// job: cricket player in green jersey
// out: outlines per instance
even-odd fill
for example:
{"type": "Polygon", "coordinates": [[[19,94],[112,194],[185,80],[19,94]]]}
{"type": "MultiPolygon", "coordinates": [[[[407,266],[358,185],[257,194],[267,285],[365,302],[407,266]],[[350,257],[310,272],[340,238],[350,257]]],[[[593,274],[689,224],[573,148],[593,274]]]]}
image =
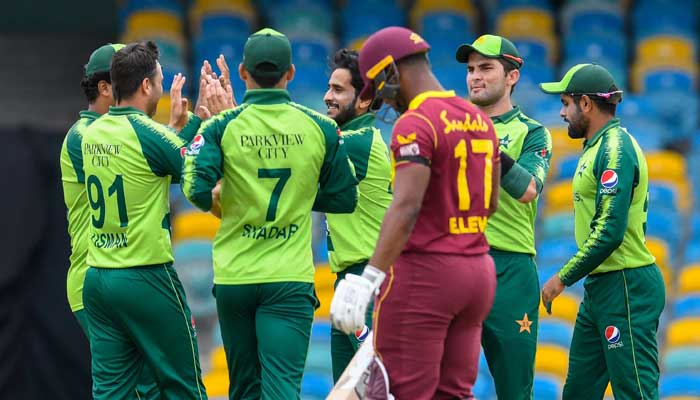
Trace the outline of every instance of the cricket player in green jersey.
{"type": "MultiPolygon", "coordinates": [[[[146,364],[152,369],[162,399],[206,399],[206,393],[201,380],[195,329],[182,286],[172,265],[173,255],[170,238],[169,185],[180,180],[184,146],[194,136],[201,122],[200,117],[186,113],[187,100],[174,94],[171,121],[175,129],[151,121],[162,93],[163,74],[158,59],[158,49],[153,42],[128,44],[113,56],[110,73],[116,107],[110,107],[109,112],[91,124],[83,133],[82,154],[88,204],[90,208],[87,263],[90,267],[84,280],[83,299],[88,317],[92,357],[93,395],[95,399],[131,399],[139,376],[146,364]]],[[[184,78],[178,73],[172,86],[181,88],[184,78]]]]}
{"type": "Polygon", "coordinates": [[[611,382],[614,397],[622,399],[658,399],[658,383],[659,375],[657,333],[659,318],[665,304],[665,288],[661,273],[645,243],[645,230],[648,208],[648,173],[644,155],[636,141],[615,117],[616,106],[622,99],[622,91],[617,88],[610,73],[600,65],[580,64],[571,68],[560,82],[541,83],[543,92],[560,95],[562,104],[560,114],[569,125],[569,137],[583,140],[583,151],[573,178],[573,194],[575,217],[575,235],[579,250],[557,274],[547,281],[542,290],[542,300],[549,313],[553,301],[562,291],[584,277],[584,297],[579,309],[570,348],[568,373],[563,393],[563,400],[602,398],[607,385],[611,382]]]}
{"type": "MultiPolygon", "coordinates": [[[[374,250],[385,211],[391,203],[391,166],[388,148],[382,138],[380,130],[374,126],[375,116],[369,110],[373,99],[359,99],[359,94],[364,85],[359,69],[357,52],[345,49],[341,49],[335,54],[330,66],[332,71],[324,101],[328,108],[327,115],[335,120],[340,127],[346,151],[354,167],[356,177],[358,181],[358,202],[356,210],[351,214],[327,214],[329,259],[332,272],[337,274],[336,285],[348,274],[362,275],[363,270],[374,250]]],[[[331,347],[333,378],[337,381],[371,328],[373,306],[367,308],[365,328],[348,335],[331,327],[331,347]]]]}
{"type": "Polygon", "coordinates": [[[286,36],[267,27],[251,35],[244,46],[242,62],[239,66],[239,76],[245,81],[246,91],[241,106],[220,113],[204,123],[186,152],[183,173],[182,189],[186,197],[201,210],[209,211],[212,207],[212,190],[221,178],[220,205],[222,222],[213,243],[215,296],[230,378],[229,399],[300,399],[301,381],[307,354],[314,311],[318,304],[314,289],[314,270],[311,245],[311,210],[344,214],[354,211],[357,201],[357,184],[335,121],[291,101],[286,86],[296,73],[291,58],[291,45],[286,36]]]}
{"type": "MultiPolygon", "coordinates": [[[[71,244],[70,266],[67,276],[67,291],[69,305],[87,338],[89,336],[87,314],[84,309],[82,293],[85,274],[88,268],[87,261],[89,221],[90,208],[85,188],[85,179],[81,147],[84,132],[90,124],[108,111],[109,107],[114,105],[109,69],[112,57],[119,49],[123,48],[124,44],[107,44],[94,51],[85,67],[85,74],[80,84],[88,101],[88,109],[80,112],[80,118],[71,128],[67,134],[62,147],[60,161],[64,199],[67,209],[68,227],[71,244]]],[[[153,375],[149,368],[144,368],[136,388],[136,397],[143,399],[158,399],[160,395],[153,375]]]]}
{"type": "Polygon", "coordinates": [[[500,399],[533,399],[534,368],[538,329],[539,283],[535,258],[534,226],[537,212],[537,203],[547,175],[551,153],[551,136],[546,128],[526,115],[511,102],[511,95],[519,79],[523,61],[513,43],[503,37],[492,35],[483,35],[470,44],[459,46],[456,55],[457,61],[467,64],[467,82],[470,100],[491,118],[500,143],[502,170],[497,212],[491,216],[486,231],[497,273],[497,288],[493,306],[483,326],[482,343],[489,369],[494,379],[497,394],[500,399]]]}

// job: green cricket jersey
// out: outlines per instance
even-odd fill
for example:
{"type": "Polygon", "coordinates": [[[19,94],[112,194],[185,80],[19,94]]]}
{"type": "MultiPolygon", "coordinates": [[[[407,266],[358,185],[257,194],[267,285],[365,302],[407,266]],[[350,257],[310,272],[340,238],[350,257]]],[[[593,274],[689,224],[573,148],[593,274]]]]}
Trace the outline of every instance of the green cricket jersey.
{"type": "Polygon", "coordinates": [[[646,161],[642,151],[636,141],[620,124],[619,119],[613,118],[589,140],[585,141],[583,153],[579,161],[573,180],[573,189],[575,220],[575,235],[579,249],[575,256],[560,270],[559,276],[568,287],[586,275],[646,266],[654,263],[655,259],[645,245],[645,236],[648,202],[648,177],[646,161]]]}
{"type": "MultiPolygon", "coordinates": [[[[552,144],[550,133],[547,129],[521,112],[520,108],[516,106],[510,111],[492,119],[500,144],[500,150],[512,158],[535,178],[538,194],[542,189],[550,164],[552,144]]],[[[534,225],[536,217],[538,198],[526,204],[521,203],[510,195],[504,190],[499,190],[498,211],[491,216],[486,230],[486,236],[491,247],[498,250],[522,253],[535,255],[534,225]]]]}
{"type": "Polygon", "coordinates": [[[188,122],[179,135],[173,130],[156,122],[139,110],[129,107],[111,107],[108,113],[89,126],[83,135],[82,150],[87,196],[90,209],[87,265],[96,267],[109,268],[122,268],[151,265],[172,262],[173,258],[170,236],[169,187],[171,182],[178,182],[181,174],[182,162],[181,150],[197,131],[202,120],[191,114],[188,122]]]}
{"type": "Polygon", "coordinates": [[[60,162],[64,200],[67,208],[68,230],[71,241],[70,267],[67,276],[67,295],[70,307],[73,312],[83,309],[82,294],[83,284],[87,268],[88,236],[90,207],[85,192],[85,181],[81,149],[82,138],[87,127],[101,116],[97,112],[85,110],[80,112],[78,121],[70,128],[64,140],[61,151],[60,162]]]}
{"type": "Polygon", "coordinates": [[[391,167],[388,148],[382,138],[380,130],[374,127],[375,118],[374,114],[366,113],[349,121],[341,127],[343,141],[348,155],[354,166],[355,174],[358,181],[358,201],[356,209],[352,214],[327,214],[329,259],[332,272],[338,273],[351,265],[368,260],[374,251],[385,212],[392,200],[391,187],[391,167]]]}
{"type": "Polygon", "coordinates": [[[222,212],[222,221],[213,243],[214,283],[223,285],[280,282],[314,282],[314,274],[311,244],[311,210],[346,214],[354,210],[357,202],[357,183],[336,125],[333,120],[291,101],[286,90],[259,89],[246,91],[243,102],[239,107],[221,113],[204,124],[186,152],[183,174],[182,190],[186,197],[199,208],[206,211],[211,208],[211,191],[218,180],[222,179],[220,200],[222,212]]]}

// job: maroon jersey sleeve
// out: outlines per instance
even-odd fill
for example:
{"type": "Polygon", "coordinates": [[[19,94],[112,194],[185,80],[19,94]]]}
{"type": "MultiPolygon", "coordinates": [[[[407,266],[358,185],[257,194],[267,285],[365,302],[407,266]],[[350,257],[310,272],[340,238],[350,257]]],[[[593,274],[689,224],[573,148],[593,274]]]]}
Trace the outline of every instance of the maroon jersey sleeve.
{"type": "Polygon", "coordinates": [[[392,132],[391,149],[395,164],[395,169],[413,163],[417,163],[430,166],[437,143],[436,133],[430,121],[424,116],[415,112],[408,112],[400,117],[395,124],[392,132]]]}

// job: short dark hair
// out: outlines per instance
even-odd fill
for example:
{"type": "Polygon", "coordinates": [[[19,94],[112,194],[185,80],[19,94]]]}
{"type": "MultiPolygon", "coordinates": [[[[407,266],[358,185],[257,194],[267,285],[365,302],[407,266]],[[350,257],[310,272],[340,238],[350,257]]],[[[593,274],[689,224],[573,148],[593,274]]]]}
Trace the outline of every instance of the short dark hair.
{"type": "Polygon", "coordinates": [[[344,48],[336,52],[332,60],[330,60],[329,65],[331,72],[340,68],[349,70],[351,75],[351,84],[355,90],[355,96],[359,96],[359,95],[365,85],[359,70],[359,55],[357,51],[346,49],[344,48]]]}
{"type": "MultiPolygon", "coordinates": [[[[500,62],[504,69],[505,76],[506,76],[512,71],[519,68],[511,62],[506,59],[500,58],[498,58],[499,63],[500,62]]],[[[510,96],[511,95],[512,95],[514,91],[517,84],[517,81],[511,88],[510,96]]]]}
{"type": "Polygon", "coordinates": [[[99,90],[98,85],[100,81],[105,81],[111,84],[110,71],[104,71],[102,72],[98,72],[89,77],[84,75],[82,79],[80,84],[83,91],[89,104],[94,103],[99,96],[99,90]]]}
{"type": "Polygon", "coordinates": [[[120,50],[113,56],[110,73],[114,97],[117,102],[129,98],[134,95],[145,78],[153,79],[156,74],[159,51],[157,45],[152,41],[133,43],[126,46],[120,50]]]}
{"type": "MultiPolygon", "coordinates": [[[[596,105],[599,110],[604,113],[610,115],[614,117],[616,112],[617,103],[611,103],[605,98],[593,95],[587,95],[596,105]]],[[[583,95],[579,94],[573,95],[576,106],[580,108],[579,104],[580,100],[583,95]]],[[[617,86],[613,85],[609,91],[612,92],[619,90],[617,86]]]]}
{"type": "Polygon", "coordinates": [[[257,65],[255,72],[248,71],[251,77],[260,87],[265,89],[274,88],[280,81],[283,78],[284,74],[277,76],[273,74],[257,74],[256,72],[269,72],[273,72],[277,70],[277,66],[271,63],[264,62],[257,65]]]}

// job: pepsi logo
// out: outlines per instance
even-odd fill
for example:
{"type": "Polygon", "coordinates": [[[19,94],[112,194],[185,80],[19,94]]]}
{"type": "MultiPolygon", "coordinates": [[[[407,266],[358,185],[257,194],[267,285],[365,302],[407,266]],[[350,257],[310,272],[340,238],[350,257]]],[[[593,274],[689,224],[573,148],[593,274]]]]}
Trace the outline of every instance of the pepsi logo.
{"type": "Polygon", "coordinates": [[[607,326],[605,330],[605,337],[608,342],[612,344],[619,342],[621,335],[621,334],[618,328],[614,326],[607,326]]]}
{"type": "Polygon", "coordinates": [[[363,342],[367,337],[369,333],[369,328],[365,325],[364,324],[363,328],[356,331],[355,334],[356,339],[360,342],[363,342]]]}
{"type": "Polygon", "coordinates": [[[603,187],[609,189],[615,187],[618,183],[619,179],[617,173],[613,170],[608,169],[604,171],[601,177],[600,181],[603,187]]]}
{"type": "Polygon", "coordinates": [[[192,150],[196,150],[200,148],[204,145],[205,141],[203,135],[199,134],[194,137],[194,138],[190,146],[191,151],[192,150]]]}

